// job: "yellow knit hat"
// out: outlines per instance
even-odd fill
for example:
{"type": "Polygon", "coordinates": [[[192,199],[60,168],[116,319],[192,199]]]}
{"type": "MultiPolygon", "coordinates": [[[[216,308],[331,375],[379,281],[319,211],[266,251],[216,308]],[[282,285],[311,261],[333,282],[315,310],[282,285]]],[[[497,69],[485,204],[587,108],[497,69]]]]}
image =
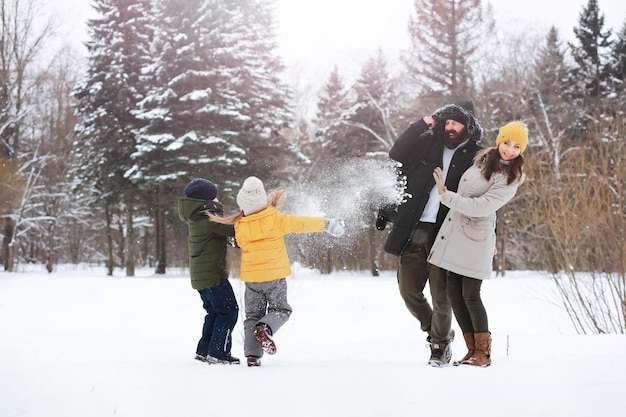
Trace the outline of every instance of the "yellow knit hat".
{"type": "Polygon", "coordinates": [[[521,147],[521,152],[523,153],[527,146],[528,142],[528,129],[525,123],[518,121],[514,121],[500,127],[498,135],[496,139],[496,146],[500,146],[498,145],[506,140],[513,141],[519,143],[521,147]]]}

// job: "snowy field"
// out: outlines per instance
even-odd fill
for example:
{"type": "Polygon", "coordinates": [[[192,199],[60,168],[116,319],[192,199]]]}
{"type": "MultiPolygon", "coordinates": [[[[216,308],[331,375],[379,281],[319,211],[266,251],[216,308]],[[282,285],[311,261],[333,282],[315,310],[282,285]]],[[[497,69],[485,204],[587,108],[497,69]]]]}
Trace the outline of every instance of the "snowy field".
{"type": "MultiPolygon", "coordinates": [[[[400,300],[393,271],[376,278],[364,274],[336,273],[326,277],[298,267],[289,281],[289,300],[294,310],[291,320],[276,334],[277,355],[264,357],[262,368],[203,364],[192,360],[204,317],[199,296],[191,287],[184,271],[172,271],[165,277],[154,277],[149,270],[137,278],[106,277],[104,269],[66,269],[49,275],[42,272],[0,273],[0,416],[5,417],[149,417],[232,417],[255,416],[292,417],[382,417],[449,416],[512,417],[519,416],[576,417],[624,415],[626,384],[626,335],[577,335],[555,296],[551,280],[531,272],[514,272],[484,283],[483,294],[493,335],[492,367],[480,369],[465,366],[436,369],[425,365],[430,354],[421,331],[400,300]]],[[[242,310],[233,343],[233,354],[243,359],[242,310]]],[[[453,345],[453,359],[465,354],[464,344],[456,323],[457,338],[453,345]]],[[[231,278],[234,289],[243,299],[243,283],[231,278]]]]}

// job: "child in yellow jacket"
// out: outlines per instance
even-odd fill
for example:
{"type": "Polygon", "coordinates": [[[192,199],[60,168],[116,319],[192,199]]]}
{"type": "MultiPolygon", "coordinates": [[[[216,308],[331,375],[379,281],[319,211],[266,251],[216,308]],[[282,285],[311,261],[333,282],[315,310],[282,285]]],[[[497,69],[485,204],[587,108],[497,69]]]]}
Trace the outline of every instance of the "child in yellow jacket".
{"type": "Polygon", "coordinates": [[[287,286],[286,277],[291,274],[290,262],[284,240],[284,235],[292,233],[320,232],[325,231],[334,236],[341,236],[344,232],[342,220],[284,214],[276,209],[286,193],[286,189],[278,189],[267,195],[262,181],[256,177],[248,177],[244,182],[237,196],[237,203],[241,211],[235,215],[227,217],[210,216],[211,220],[222,223],[234,224],[236,241],[241,250],[240,279],[245,282],[244,352],[248,366],[260,366],[263,353],[276,354],[276,346],[272,337],[289,318],[292,310],[287,300],[287,286]]]}

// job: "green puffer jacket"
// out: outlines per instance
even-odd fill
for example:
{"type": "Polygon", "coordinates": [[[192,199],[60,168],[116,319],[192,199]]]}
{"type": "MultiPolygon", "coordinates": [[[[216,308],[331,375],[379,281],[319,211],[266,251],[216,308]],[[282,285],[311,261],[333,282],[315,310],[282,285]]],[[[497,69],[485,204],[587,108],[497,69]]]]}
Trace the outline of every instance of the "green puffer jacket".
{"type": "Polygon", "coordinates": [[[192,287],[197,290],[208,288],[218,285],[221,279],[228,278],[228,272],[226,259],[227,247],[227,237],[234,237],[234,226],[222,224],[210,221],[205,213],[206,210],[217,215],[224,215],[223,206],[220,202],[211,201],[207,202],[190,198],[179,198],[178,203],[178,213],[181,220],[188,223],[189,235],[189,267],[192,287]]]}

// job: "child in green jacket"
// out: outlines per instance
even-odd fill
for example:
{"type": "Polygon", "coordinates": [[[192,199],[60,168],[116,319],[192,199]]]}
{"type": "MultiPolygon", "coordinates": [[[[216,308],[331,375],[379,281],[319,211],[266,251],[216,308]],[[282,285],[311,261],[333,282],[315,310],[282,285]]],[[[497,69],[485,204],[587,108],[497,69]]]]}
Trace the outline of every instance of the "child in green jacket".
{"type": "Polygon", "coordinates": [[[238,317],[238,305],[232,287],[229,282],[226,258],[228,237],[234,237],[234,226],[212,222],[207,217],[206,212],[220,216],[224,213],[222,203],[217,200],[217,186],[206,179],[198,178],[188,183],[184,190],[185,197],[178,200],[178,211],[180,219],[188,223],[189,233],[189,267],[192,287],[199,292],[206,313],[201,337],[197,346],[195,359],[210,364],[239,364],[241,360],[231,355],[232,333],[238,317]]]}

